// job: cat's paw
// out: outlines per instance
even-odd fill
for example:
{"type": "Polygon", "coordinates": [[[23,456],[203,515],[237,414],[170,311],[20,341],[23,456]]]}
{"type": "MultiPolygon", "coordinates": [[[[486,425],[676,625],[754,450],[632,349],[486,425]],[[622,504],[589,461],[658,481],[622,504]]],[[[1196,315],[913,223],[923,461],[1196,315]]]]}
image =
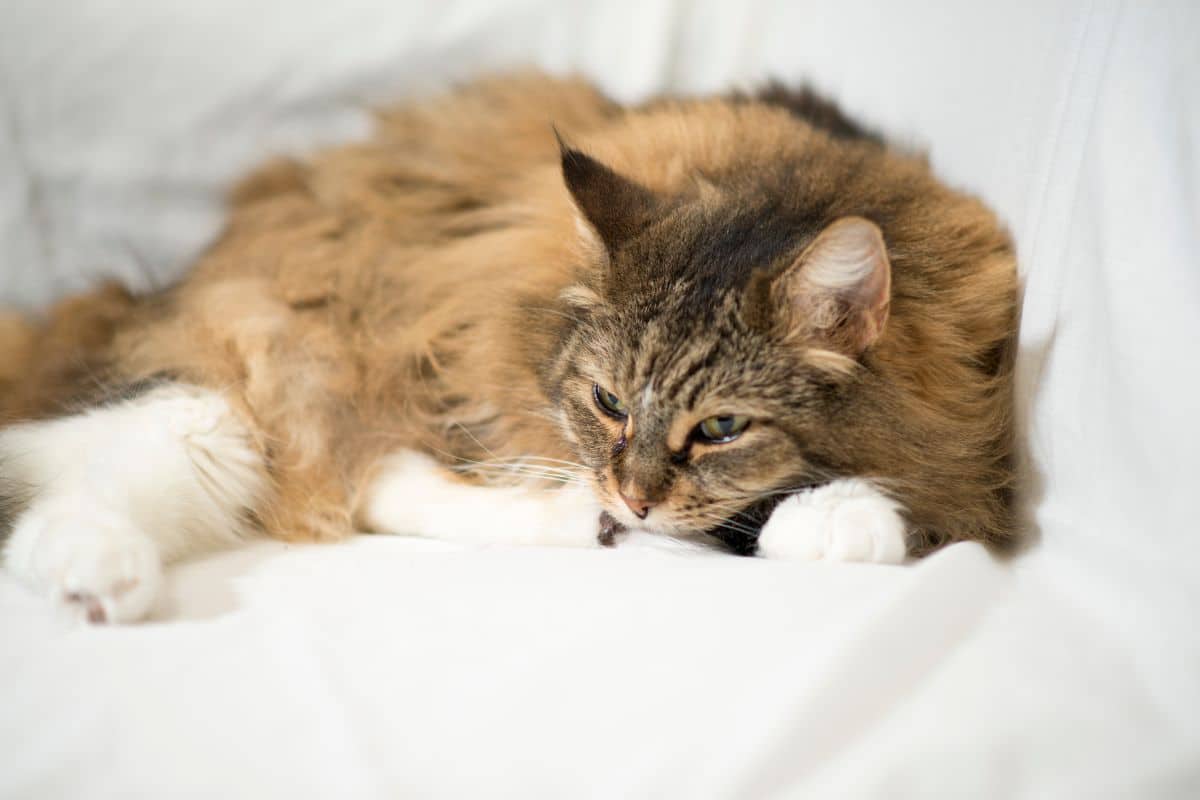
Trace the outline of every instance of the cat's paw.
{"type": "Polygon", "coordinates": [[[542,515],[537,542],[557,546],[580,547],[597,547],[602,545],[601,513],[603,509],[590,488],[584,485],[575,485],[554,490],[546,509],[550,513],[542,515]]]}
{"type": "Polygon", "coordinates": [[[587,485],[569,485],[559,489],[530,486],[485,487],[456,480],[450,472],[426,455],[404,450],[383,461],[364,495],[364,501],[356,513],[356,520],[369,530],[483,544],[514,544],[598,547],[600,505],[587,485]]]}
{"type": "Polygon", "coordinates": [[[451,473],[431,457],[414,451],[402,450],[384,460],[369,483],[362,503],[356,511],[356,523],[372,531],[406,535],[430,535],[425,532],[432,526],[441,524],[460,504],[460,498],[472,488],[452,480],[451,473]]]}
{"type": "Polygon", "coordinates": [[[125,623],[138,621],[148,614],[158,595],[162,580],[162,561],[154,542],[130,520],[120,514],[74,502],[57,501],[35,505],[20,518],[14,528],[7,552],[9,567],[39,590],[61,603],[74,615],[93,623],[125,623]]]}
{"type": "Polygon", "coordinates": [[[905,533],[906,527],[899,504],[876,489],[869,482],[859,479],[843,479],[791,496],[777,507],[762,530],[758,540],[758,555],[770,559],[851,561],[887,564],[902,563],[906,555],[905,533]]]}

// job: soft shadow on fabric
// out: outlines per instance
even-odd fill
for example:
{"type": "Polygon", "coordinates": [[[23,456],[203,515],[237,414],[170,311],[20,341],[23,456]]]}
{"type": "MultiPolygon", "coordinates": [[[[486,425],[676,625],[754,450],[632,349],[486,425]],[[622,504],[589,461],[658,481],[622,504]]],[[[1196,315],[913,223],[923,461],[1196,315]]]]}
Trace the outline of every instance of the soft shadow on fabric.
{"type": "Polygon", "coordinates": [[[213,620],[236,612],[245,606],[237,586],[270,560],[278,557],[287,548],[275,542],[259,542],[248,546],[209,555],[181,563],[167,570],[164,589],[149,619],[150,622],[169,622],[213,620]]]}

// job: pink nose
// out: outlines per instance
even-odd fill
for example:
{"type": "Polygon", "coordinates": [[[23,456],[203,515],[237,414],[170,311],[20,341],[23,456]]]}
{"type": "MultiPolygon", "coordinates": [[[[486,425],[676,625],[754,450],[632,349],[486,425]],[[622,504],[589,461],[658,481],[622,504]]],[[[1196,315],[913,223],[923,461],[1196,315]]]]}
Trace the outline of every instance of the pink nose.
{"type": "Polygon", "coordinates": [[[623,501],[633,514],[640,519],[645,519],[648,515],[651,509],[656,503],[643,498],[633,498],[626,496],[623,492],[619,494],[623,501]]]}

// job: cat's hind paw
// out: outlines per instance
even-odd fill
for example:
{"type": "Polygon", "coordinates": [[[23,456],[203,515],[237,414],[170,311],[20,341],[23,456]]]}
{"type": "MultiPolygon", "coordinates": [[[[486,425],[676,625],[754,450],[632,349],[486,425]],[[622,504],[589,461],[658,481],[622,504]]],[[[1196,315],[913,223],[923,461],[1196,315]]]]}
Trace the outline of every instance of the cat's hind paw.
{"type": "Polygon", "coordinates": [[[109,511],[61,501],[35,505],[17,521],[7,553],[10,567],[36,588],[60,602],[73,616],[94,623],[128,623],[143,619],[155,603],[162,581],[162,561],[154,542],[129,519],[109,511]]]}
{"type": "Polygon", "coordinates": [[[757,555],[770,559],[847,561],[889,564],[902,564],[906,555],[906,527],[899,504],[876,489],[867,481],[859,479],[842,479],[789,497],[776,508],[759,535],[757,555]]]}

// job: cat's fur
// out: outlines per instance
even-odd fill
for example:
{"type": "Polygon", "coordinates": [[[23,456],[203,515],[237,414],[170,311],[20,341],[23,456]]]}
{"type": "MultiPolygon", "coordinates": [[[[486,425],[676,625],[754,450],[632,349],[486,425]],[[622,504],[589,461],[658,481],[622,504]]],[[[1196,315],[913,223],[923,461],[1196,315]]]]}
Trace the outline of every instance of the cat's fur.
{"type": "MultiPolygon", "coordinates": [[[[215,435],[238,456],[188,476],[178,468],[179,496],[200,508],[217,496],[222,510],[201,518],[202,527],[259,528],[284,539],[336,539],[359,527],[421,529],[404,504],[438,506],[407,451],[420,451],[476,483],[510,483],[529,474],[585,482],[623,523],[638,523],[620,494],[654,509],[644,524],[669,533],[712,530],[743,551],[754,551],[758,531],[782,497],[806,490],[779,514],[834,509],[822,497],[872,505],[889,536],[919,555],[947,541],[967,539],[1005,548],[1013,542],[1010,398],[1016,291],[1013,253],[1005,234],[985,206],[936,182],[923,159],[890,148],[818,96],[774,86],[760,94],[620,108],[585,83],[530,76],[481,82],[429,102],[383,114],[373,141],[262,169],[235,191],[228,229],[179,286],[140,298],[113,287],[62,304],[36,329],[9,321],[0,330],[0,414],[25,422],[0,434],[0,470],[14,486],[9,506],[21,509],[7,558],[34,538],[26,517],[45,527],[36,469],[10,466],[35,451],[13,444],[73,409],[118,414],[139,404],[180,436],[160,446],[165,462],[203,461],[215,435]],[[746,434],[727,444],[704,444],[693,435],[697,422],[713,414],[749,414],[746,434]],[[628,400],[629,418],[613,420],[594,405],[595,382],[628,400]],[[379,493],[398,474],[428,489],[402,502],[379,493]],[[850,480],[822,496],[816,487],[850,480]]],[[[50,459],[67,464],[85,447],[121,447],[101,427],[50,459]]],[[[763,551],[788,550],[774,518],[763,535],[763,551]]],[[[91,617],[124,616],[84,598],[91,617]]],[[[478,489],[438,477],[453,492],[478,489]]],[[[469,496],[448,493],[447,510],[469,496]]]]}

